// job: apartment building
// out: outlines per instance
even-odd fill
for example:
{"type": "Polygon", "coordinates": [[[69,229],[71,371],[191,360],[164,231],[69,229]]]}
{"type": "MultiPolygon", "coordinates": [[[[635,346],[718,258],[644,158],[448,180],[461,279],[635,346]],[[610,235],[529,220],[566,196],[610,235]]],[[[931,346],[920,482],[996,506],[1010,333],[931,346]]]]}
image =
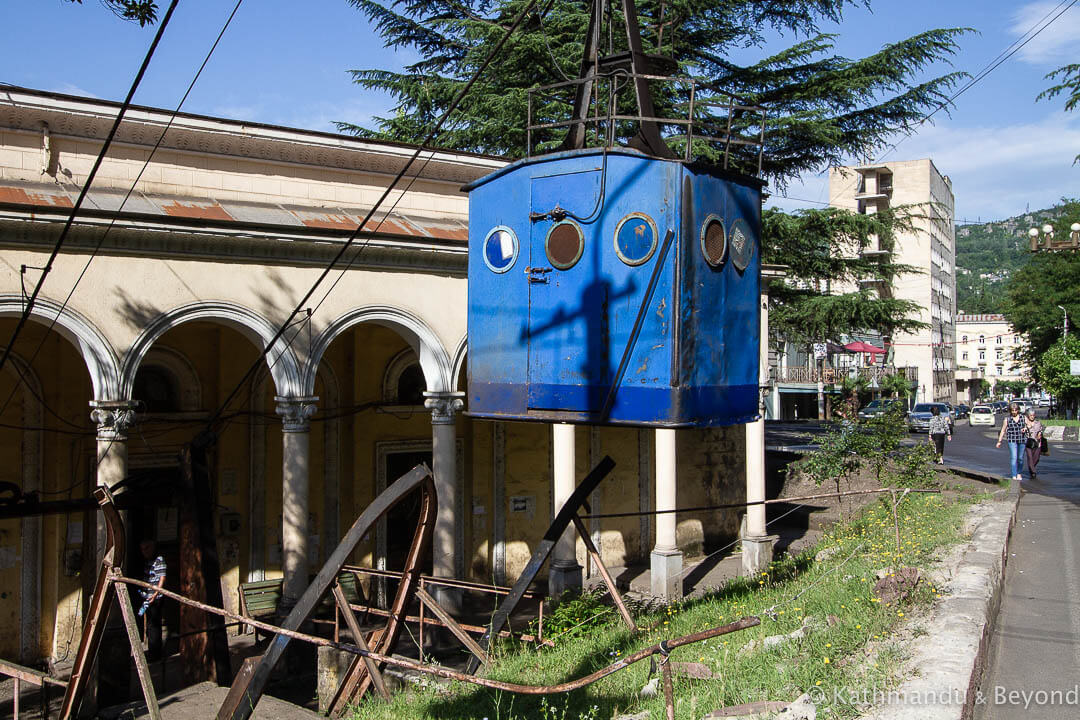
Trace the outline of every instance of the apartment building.
{"type": "MultiPolygon", "coordinates": [[[[912,231],[898,234],[891,252],[895,262],[920,268],[922,273],[897,276],[891,288],[878,288],[879,292],[916,303],[920,308],[918,319],[928,326],[919,332],[898,334],[891,339],[892,361],[895,366],[910,366],[918,369],[917,400],[922,401],[938,400],[956,402],[955,367],[956,305],[954,207],[954,196],[950,179],[938,170],[930,158],[923,159],[831,168],[830,173],[830,206],[871,215],[887,208],[908,207],[914,214],[912,231]]],[[[875,243],[863,253],[883,255],[891,250],[875,243]]]]}
{"type": "Polygon", "coordinates": [[[957,396],[960,401],[971,402],[978,397],[980,380],[986,380],[992,387],[1002,381],[1028,381],[1030,377],[1029,369],[1017,359],[1021,350],[1026,346],[1025,338],[1014,330],[1001,314],[966,314],[960,313],[957,318],[957,396]]]}

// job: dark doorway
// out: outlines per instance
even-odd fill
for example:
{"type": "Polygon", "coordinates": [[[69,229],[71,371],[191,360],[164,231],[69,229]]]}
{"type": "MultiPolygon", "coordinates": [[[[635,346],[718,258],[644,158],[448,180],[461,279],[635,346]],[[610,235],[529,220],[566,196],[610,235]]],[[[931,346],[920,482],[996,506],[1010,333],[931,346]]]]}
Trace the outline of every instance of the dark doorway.
{"type": "MultiPolygon", "coordinates": [[[[422,495],[418,489],[413,491],[387,513],[386,526],[386,570],[403,571],[419,520],[422,495]]],[[[394,452],[386,454],[386,479],[388,487],[401,476],[407,473],[420,463],[425,463],[430,467],[432,460],[432,451],[428,450],[394,452]]],[[[432,572],[432,553],[425,553],[421,560],[419,568],[422,573],[428,574],[432,572]]],[[[390,599],[396,591],[397,581],[387,583],[385,598],[390,599]]]]}

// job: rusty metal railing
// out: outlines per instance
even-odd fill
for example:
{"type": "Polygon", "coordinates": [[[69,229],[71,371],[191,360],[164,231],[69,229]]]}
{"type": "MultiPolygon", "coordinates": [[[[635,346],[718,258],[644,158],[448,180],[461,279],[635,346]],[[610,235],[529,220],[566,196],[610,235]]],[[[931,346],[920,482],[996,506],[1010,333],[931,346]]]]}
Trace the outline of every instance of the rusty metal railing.
{"type": "MultiPolygon", "coordinates": [[[[511,592],[512,588],[434,576],[420,575],[419,587],[426,592],[431,587],[448,588],[499,596],[505,596],[511,592]]],[[[506,631],[500,632],[500,637],[512,637],[521,641],[552,646],[552,641],[543,639],[544,615],[544,604],[541,596],[527,591],[522,598],[526,600],[542,600],[538,604],[537,627],[536,635],[506,631]]],[[[444,628],[448,625],[436,616],[431,617],[432,609],[420,596],[418,615],[408,615],[404,617],[405,622],[419,624],[417,643],[422,650],[424,643],[424,634],[425,624],[444,628]]],[[[341,571],[352,573],[359,581],[361,576],[394,580],[400,580],[402,572],[347,565],[341,571]]],[[[352,609],[363,614],[384,617],[389,616],[389,610],[368,603],[349,603],[352,609]]],[[[468,633],[481,634],[487,632],[487,627],[458,622],[459,626],[468,633]]],[[[334,641],[340,640],[341,609],[335,605],[334,629],[334,641]]]]}
{"type": "Polygon", "coordinates": [[[66,688],[67,682],[51,677],[43,672],[7,661],[0,659],[0,675],[13,678],[14,683],[13,692],[13,719],[18,720],[21,710],[20,706],[22,686],[24,684],[40,688],[40,709],[42,720],[48,720],[48,688],[52,686],[66,688]]]}
{"type": "Polygon", "coordinates": [[[665,141],[685,142],[684,161],[693,158],[692,147],[695,140],[723,146],[723,168],[728,169],[733,147],[757,148],[757,174],[761,174],[767,115],[765,108],[745,101],[730,93],[709,89],[710,97],[702,99],[701,81],[691,78],[645,74],[617,70],[609,73],[555,83],[528,89],[526,135],[526,155],[531,158],[535,149],[534,132],[567,129],[580,125],[593,127],[593,147],[613,147],[619,135],[618,128],[619,123],[639,124],[651,122],[661,126],[674,126],[677,131],[664,137],[665,141]],[[626,88],[632,88],[635,80],[666,83],[681,86],[688,101],[673,106],[686,112],[683,117],[663,117],[623,114],[619,112],[620,94],[626,88]],[[583,86],[592,87],[592,112],[580,119],[574,118],[537,122],[537,103],[541,101],[568,108],[573,106],[573,93],[583,86]],[[745,114],[753,114],[757,121],[745,124],[748,128],[757,125],[756,137],[745,136],[738,133],[737,118],[745,114]],[[727,114],[716,116],[702,114],[705,108],[722,108],[727,114]]]}

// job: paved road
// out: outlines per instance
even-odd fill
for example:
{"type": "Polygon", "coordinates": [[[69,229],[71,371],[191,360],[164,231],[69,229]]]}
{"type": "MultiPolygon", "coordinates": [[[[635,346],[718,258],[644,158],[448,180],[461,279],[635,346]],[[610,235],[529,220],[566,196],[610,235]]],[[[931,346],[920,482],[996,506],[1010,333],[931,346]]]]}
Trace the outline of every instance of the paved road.
{"type": "MultiPolygon", "coordinates": [[[[1008,720],[1013,718],[1080,719],[1080,547],[1080,443],[1051,443],[1051,454],[1040,462],[1037,481],[1025,481],[1028,492],[1021,497],[1016,526],[1013,532],[1002,603],[992,634],[988,666],[980,690],[984,702],[976,707],[976,720],[1008,720]]],[[[1008,474],[1008,450],[994,448],[997,428],[971,427],[961,420],[946,453],[946,462],[1004,475],[1008,474]]]]}

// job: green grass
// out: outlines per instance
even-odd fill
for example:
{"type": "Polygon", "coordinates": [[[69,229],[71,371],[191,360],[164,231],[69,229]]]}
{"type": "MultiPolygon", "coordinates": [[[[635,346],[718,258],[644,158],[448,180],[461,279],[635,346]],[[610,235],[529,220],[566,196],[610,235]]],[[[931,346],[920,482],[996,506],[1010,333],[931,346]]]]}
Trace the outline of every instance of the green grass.
{"type": "Polygon", "coordinates": [[[1080,427],[1080,420],[1052,419],[1044,419],[1040,421],[1046,426],[1080,427]]]}
{"type": "MultiPolygon", "coordinates": [[[[658,628],[632,636],[615,618],[583,635],[537,651],[508,643],[495,648],[496,660],[487,677],[529,685],[548,685],[581,677],[647,645],[754,615],[762,617],[760,626],[673,651],[672,660],[705,663],[717,676],[707,681],[675,677],[676,718],[698,718],[720,707],[762,700],[791,701],[804,692],[825,693],[818,707],[819,718],[855,718],[860,709],[844,700],[833,701],[835,694],[848,699],[853,691],[881,690],[896,685],[903,651],[895,636],[907,616],[932,604],[939,591],[921,582],[912,597],[890,607],[871,597],[877,571],[894,566],[928,567],[942,546],[957,542],[964,513],[971,498],[947,499],[935,494],[913,494],[904,499],[899,511],[901,546],[897,553],[892,516],[885,499],[868,506],[854,521],[836,527],[810,551],[775,563],[758,578],[737,578],[707,597],[681,602],[657,614],[638,618],[639,626],[658,628]],[[768,650],[740,651],[749,641],[796,630],[809,615],[822,623],[818,631],[768,650]],[[814,554],[828,549],[832,557],[815,563],[814,554]]],[[[663,717],[662,691],[656,698],[640,698],[639,691],[650,679],[647,659],[581,690],[564,695],[540,697],[493,691],[455,682],[444,695],[429,688],[398,693],[389,704],[369,697],[355,709],[354,720],[404,720],[414,718],[461,718],[571,720],[607,720],[616,714],[649,711],[651,718],[663,717]]]]}

